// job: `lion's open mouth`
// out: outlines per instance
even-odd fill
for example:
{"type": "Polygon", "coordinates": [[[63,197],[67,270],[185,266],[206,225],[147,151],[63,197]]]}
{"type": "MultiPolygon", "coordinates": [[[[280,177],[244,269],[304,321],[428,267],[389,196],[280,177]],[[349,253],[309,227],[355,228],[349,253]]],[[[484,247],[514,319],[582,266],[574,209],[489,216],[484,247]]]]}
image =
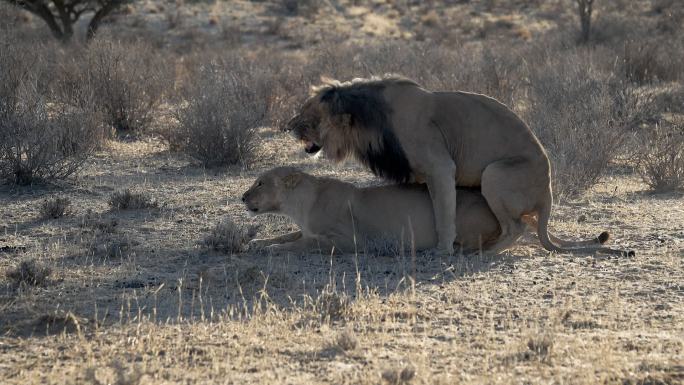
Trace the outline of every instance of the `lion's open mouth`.
{"type": "Polygon", "coordinates": [[[321,150],[321,147],[316,144],[316,143],[309,141],[305,141],[305,152],[309,154],[315,154],[321,150]]]}

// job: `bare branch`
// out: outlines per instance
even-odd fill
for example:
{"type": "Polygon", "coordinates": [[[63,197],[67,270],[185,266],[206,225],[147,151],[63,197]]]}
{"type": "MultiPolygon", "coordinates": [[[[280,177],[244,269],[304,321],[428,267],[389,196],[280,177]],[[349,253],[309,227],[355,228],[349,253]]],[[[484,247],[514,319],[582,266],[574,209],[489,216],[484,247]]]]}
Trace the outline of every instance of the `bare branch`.
{"type": "Polygon", "coordinates": [[[92,38],[103,20],[113,11],[120,6],[133,0],[0,0],[16,6],[34,14],[43,19],[55,37],[63,41],[69,41],[73,34],[74,26],[77,22],[85,13],[94,12],[93,17],[89,23],[87,31],[87,39],[92,38]]]}

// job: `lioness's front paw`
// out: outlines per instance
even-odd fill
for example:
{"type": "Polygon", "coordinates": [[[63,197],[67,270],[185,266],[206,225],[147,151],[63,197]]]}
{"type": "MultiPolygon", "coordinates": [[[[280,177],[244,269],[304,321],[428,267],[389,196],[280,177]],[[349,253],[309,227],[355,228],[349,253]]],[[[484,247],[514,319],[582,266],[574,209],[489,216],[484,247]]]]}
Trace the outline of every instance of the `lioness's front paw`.
{"type": "Polygon", "coordinates": [[[264,247],[264,251],[270,254],[280,254],[284,253],[288,251],[287,248],[280,244],[273,244],[268,246],[264,247]]]}
{"type": "Polygon", "coordinates": [[[262,239],[254,239],[248,242],[248,250],[251,251],[259,251],[263,250],[267,247],[268,247],[270,243],[266,240],[262,239]]]}

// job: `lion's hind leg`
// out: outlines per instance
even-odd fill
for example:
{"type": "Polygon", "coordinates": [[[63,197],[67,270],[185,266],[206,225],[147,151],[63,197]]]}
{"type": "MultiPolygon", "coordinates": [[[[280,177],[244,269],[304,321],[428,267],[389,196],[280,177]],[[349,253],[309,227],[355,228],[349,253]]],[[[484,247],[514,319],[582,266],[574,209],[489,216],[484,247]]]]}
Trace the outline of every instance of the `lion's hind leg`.
{"type": "Polygon", "coordinates": [[[527,225],[521,221],[512,221],[508,223],[508,229],[505,234],[502,232],[500,236],[494,241],[484,244],[484,253],[494,255],[500,253],[513,245],[524,233],[527,228],[527,225]]]}
{"type": "Polygon", "coordinates": [[[482,194],[501,227],[501,233],[498,239],[489,249],[497,252],[509,247],[514,242],[525,232],[526,225],[521,219],[524,214],[534,211],[541,190],[550,188],[548,178],[541,177],[531,183],[530,177],[540,173],[537,165],[530,161],[520,158],[511,158],[502,160],[492,163],[486,167],[482,174],[481,189],[482,194]]]}

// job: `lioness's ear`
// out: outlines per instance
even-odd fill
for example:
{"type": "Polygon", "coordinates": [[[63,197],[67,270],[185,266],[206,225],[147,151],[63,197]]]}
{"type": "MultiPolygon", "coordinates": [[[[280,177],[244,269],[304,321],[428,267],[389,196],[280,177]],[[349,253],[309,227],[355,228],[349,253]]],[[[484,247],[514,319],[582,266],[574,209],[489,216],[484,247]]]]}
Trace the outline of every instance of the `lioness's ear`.
{"type": "Polygon", "coordinates": [[[295,187],[301,182],[302,178],[302,174],[300,173],[294,173],[283,177],[282,181],[286,188],[291,189],[295,187]]]}

